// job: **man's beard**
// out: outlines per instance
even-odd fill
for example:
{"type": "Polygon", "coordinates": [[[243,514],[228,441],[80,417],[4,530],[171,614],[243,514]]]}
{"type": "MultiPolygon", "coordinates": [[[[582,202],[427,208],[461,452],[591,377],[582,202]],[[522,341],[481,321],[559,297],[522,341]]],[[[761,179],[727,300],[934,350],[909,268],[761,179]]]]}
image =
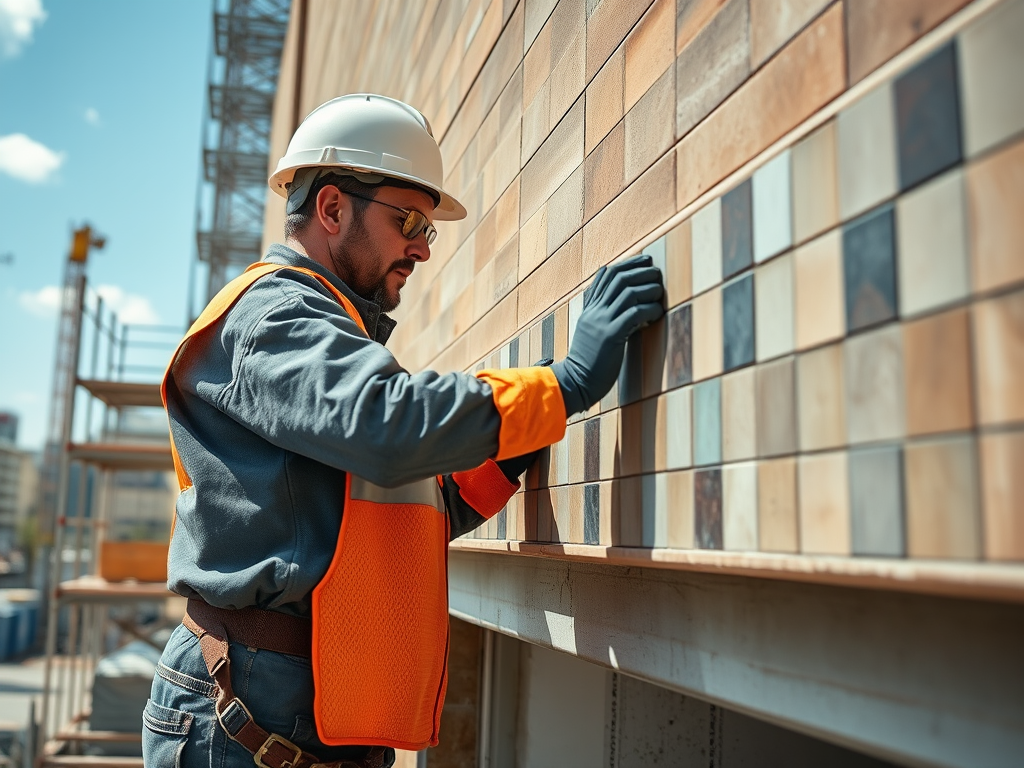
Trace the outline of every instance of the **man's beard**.
{"type": "Polygon", "coordinates": [[[344,242],[336,253],[328,247],[329,253],[336,272],[339,276],[348,275],[346,282],[357,295],[380,306],[382,312],[389,313],[399,306],[401,299],[400,290],[393,297],[388,290],[387,281],[391,272],[401,268],[411,273],[417,261],[411,259],[402,259],[392,264],[378,279],[368,284],[357,283],[359,272],[357,264],[366,260],[369,255],[379,256],[365,227],[361,211],[356,211],[351,228],[344,242]]]}

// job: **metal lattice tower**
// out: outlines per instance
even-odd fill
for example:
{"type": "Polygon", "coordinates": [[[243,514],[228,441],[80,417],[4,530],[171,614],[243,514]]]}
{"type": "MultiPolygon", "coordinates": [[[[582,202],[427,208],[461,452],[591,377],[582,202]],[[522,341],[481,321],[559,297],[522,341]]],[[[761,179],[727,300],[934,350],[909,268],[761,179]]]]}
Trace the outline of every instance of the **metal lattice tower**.
{"type": "Polygon", "coordinates": [[[226,283],[229,266],[246,266],[260,258],[272,113],[291,0],[216,0],[203,154],[204,188],[200,189],[197,216],[197,258],[208,266],[207,301],[226,283]]]}

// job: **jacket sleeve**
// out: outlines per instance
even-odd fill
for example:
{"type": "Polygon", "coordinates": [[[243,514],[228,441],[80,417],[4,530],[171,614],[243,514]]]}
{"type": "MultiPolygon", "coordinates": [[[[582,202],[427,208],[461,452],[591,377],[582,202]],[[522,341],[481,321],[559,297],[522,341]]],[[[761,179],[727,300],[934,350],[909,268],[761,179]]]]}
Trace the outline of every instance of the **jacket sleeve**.
{"type": "Polygon", "coordinates": [[[478,527],[502,510],[521,484],[517,481],[509,480],[497,464],[491,459],[472,470],[453,473],[442,478],[442,490],[450,520],[450,539],[454,539],[478,527]]]}
{"type": "Polygon", "coordinates": [[[521,446],[540,447],[560,440],[565,428],[565,411],[557,381],[547,369],[512,369],[470,374],[424,372],[409,374],[383,345],[368,339],[332,296],[325,295],[312,278],[271,275],[260,280],[241,297],[199,352],[188,350],[173,370],[178,387],[191,391],[271,443],[389,488],[431,476],[480,467],[488,458],[527,452],[521,446]],[[209,356],[213,376],[207,376],[203,366],[209,356]],[[218,355],[226,361],[215,365],[218,355]]]}

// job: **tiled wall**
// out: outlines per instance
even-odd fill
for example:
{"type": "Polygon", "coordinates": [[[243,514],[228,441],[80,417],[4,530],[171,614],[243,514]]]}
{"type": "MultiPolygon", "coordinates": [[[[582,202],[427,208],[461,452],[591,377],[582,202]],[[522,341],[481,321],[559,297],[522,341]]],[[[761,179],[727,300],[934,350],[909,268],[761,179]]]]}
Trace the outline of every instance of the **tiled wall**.
{"type": "MultiPolygon", "coordinates": [[[[410,370],[516,366],[566,354],[586,286],[600,265],[640,250],[652,254],[665,273],[668,315],[630,341],[619,384],[592,412],[576,418],[504,512],[475,534],[480,539],[590,546],[534,548],[551,556],[638,553],[722,551],[796,554],[795,562],[831,557],[1024,562],[1024,206],[1024,0],[518,0],[370,4],[309,0],[300,111],[340,93],[369,89],[405,99],[426,112],[442,145],[448,185],[471,212],[466,222],[440,226],[435,250],[407,287],[392,348],[410,370]]],[[[283,70],[274,143],[281,151],[293,126],[279,104],[295,97],[297,37],[292,29],[283,70]]],[[[267,232],[280,228],[280,207],[270,200],[267,232]]]]}

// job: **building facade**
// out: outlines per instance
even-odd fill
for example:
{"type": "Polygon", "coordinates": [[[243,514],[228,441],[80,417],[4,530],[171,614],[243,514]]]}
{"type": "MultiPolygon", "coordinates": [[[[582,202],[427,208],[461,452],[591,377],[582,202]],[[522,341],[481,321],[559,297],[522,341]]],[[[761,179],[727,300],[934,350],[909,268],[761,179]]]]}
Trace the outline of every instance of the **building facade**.
{"type": "MultiPolygon", "coordinates": [[[[521,365],[566,354],[588,282],[600,266],[633,253],[651,253],[666,275],[666,318],[631,339],[617,388],[590,412],[574,419],[502,514],[451,549],[451,610],[472,649],[440,747],[421,760],[440,766],[460,749],[483,765],[869,765],[875,760],[938,766],[1013,765],[1024,752],[1024,416],[1024,102],[1024,0],[429,0],[421,3],[296,0],[292,9],[274,111],[271,158],[279,158],[301,116],[332,96],[365,90],[401,98],[426,114],[441,145],[448,189],[470,209],[466,221],[441,224],[433,252],[407,286],[390,346],[407,369],[466,370],[521,365]]],[[[267,194],[264,245],[282,237],[283,200],[267,194]]]]}

